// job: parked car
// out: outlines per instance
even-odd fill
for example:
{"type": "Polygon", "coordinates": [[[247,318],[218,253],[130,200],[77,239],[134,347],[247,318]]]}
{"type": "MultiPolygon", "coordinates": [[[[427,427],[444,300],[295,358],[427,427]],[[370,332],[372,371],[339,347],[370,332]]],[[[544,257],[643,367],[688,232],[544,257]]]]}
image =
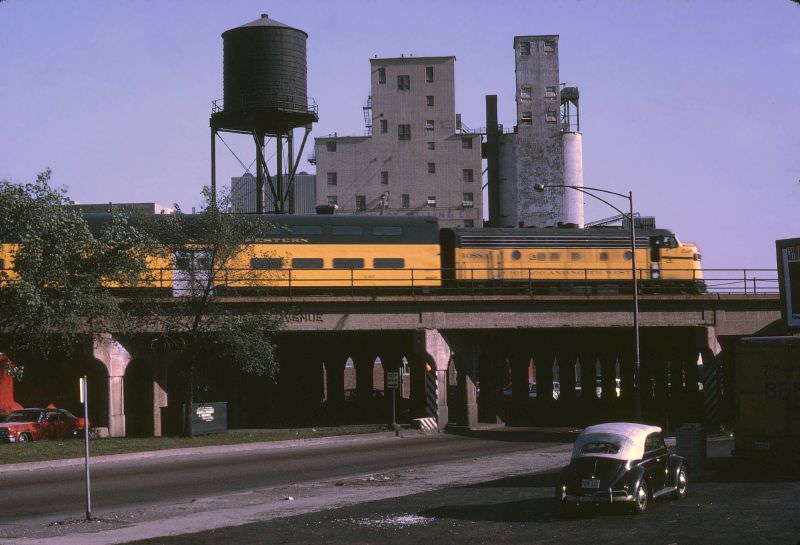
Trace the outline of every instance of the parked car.
{"type": "Polygon", "coordinates": [[[0,442],[13,443],[22,443],[30,441],[62,438],[75,436],[84,429],[85,423],[84,418],[78,418],[68,411],[64,409],[36,408],[24,408],[8,414],[0,424],[0,442]]]}
{"type": "Polygon", "coordinates": [[[688,489],[688,474],[684,459],[668,451],[664,441],[661,428],[637,423],[607,423],[588,427],[576,438],[570,464],[561,471],[559,484],[556,489],[556,498],[564,510],[579,505],[622,504],[627,506],[636,514],[644,513],[651,500],[666,496],[682,499],[686,497],[688,489]]]}

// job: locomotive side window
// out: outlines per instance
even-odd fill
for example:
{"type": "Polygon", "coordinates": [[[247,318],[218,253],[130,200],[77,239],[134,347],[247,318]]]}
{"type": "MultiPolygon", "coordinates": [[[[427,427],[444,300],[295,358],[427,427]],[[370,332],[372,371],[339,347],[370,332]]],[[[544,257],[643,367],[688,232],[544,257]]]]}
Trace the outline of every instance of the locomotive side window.
{"type": "Polygon", "coordinates": [[[250,265],[252,269],[265,270],[275,269],[279,269],[283,268],[284,262],[283,258],[252,258],[250,261],[250,265]]]}
{"type": "Polygon", "coordinates": [[[553,252],[555,253],[550,253],[550,255],[549,257],[551,261],[555,261],[560,260],[560,255],[561,254],[553,252]]]}
{"type": "Polygon", "coordinates": [[[514,250],[511,255],[512,259],[515,260],[519,260],[521,257],[521,252],[518,250],[514,250]]]}
{"type": "Polygon", "coordinates": [[[352,226],[345,225],[341,226],[334,226],[332,230],[333,235],[355,235],[359,236],[363,234],[363,229],[359,226],[352,226]]]}
{"type": "Polygon", "coordinates": [[[333,267],[337,269],[349,269],[364,268],[364,259],[360,258],[333,258],[333,267]]]}
{"type": "Polygon", "coordinates": [[[545,261],[547,257],[545,252],[540,252],[536,254],[536,259],[540,261],[545,261]]]}
{"type": "Polygon", "coordinates": [[[570,259],[574,261],[578,261],[581,260],[581,254],[578,252],[572,252],[570,255],[570,259]]]}
{"type": "Polygon", "coordinates": [[[380,236],[398,236],[402,234],[402,227],[396,226],[375,226],[372,230],[373,235],[380,236]]]}
{"type": "Polygon", "coordinates": [[[373,261],[373,268],[378,269],[395,269],[404,268],[405,264],[403,258],[375,258],[373,261]]]}
{"type": "Polygon", "coordinates": [[[608,252],[600,252],[599,257],[600,261],[607,261],[609,260],[609,256],[608,252]]]}
{"type": "Polygon", "coordinates": [[[5,263],[3,259],[0,259],[0,270],[4,270],[5,268],[5,263]]]}
{"type": "Polygon", "coordinates": [[[292,268],[299,269],[323,269],[323,259],[319,258],[292,258],[292,268]]]}
{"type": "Polygon", "coordinates": [[[299,225],[297,226],[291,227],[291,233],[299,235],[322,235],[322,227],[309,225],[303,226],[299,225]]]}

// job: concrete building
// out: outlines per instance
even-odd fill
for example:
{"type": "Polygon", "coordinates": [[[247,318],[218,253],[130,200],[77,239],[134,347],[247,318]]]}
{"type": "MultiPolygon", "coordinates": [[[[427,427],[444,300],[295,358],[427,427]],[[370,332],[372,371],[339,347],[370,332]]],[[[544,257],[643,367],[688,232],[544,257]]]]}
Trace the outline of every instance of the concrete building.
{"type": "Polygon", "coordinates": [[[481,144],[479,135],[462,131],[459,115],[455,111],[454,69],[455,57],[371,58],[371,98],[364,112],[369,135],[357,137],[328,136],[314,139],[317,170],[317,203],[337,204],[339,213],[354,214],[423,215],[438,217],[442,226],[482,226],[481,144]]]}
{"type": "Polygon", "coordinates": [[[541,193],[534,190],[535,183],[583,186],[581,135],[579,129],[577,113],[578,89],[573,87],[562,89],[559,82],[558,35],[514,36],[516,84],[515,98],[517,114],[515,132],[499,135],[499,192],[499,218],[493,223],[501,227],[542,227],[570,224],[584,227],[583,196],[580,192],[566,188],[551,188],[541,193]]]}
{"type": "MultiPolygon", "coordinates": [[[[290,213],[299,214],[314,214],[316,202],[316,175],[300,172],[295,175],[293,186],[288,204],[290,213]]],[[[232,211],[236,213],[256,213],[256,177],[248,172],[239,177],[231,177],[231,203],[232,211]]],[[[268,184],[264,186],[264,210],[268,213],[273,212],[275,208],[275,201],[268,184]]]]}

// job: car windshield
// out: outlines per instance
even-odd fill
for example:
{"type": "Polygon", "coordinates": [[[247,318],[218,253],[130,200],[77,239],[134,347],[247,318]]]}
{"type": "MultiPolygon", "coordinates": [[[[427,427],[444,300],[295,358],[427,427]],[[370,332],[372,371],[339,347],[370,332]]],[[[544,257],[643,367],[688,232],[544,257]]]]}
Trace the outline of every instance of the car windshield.
{"type": "Polygon", "coordinates": [[[8,422],[34,422],[39,419],[40,411],[15,411],[6,416],[5,421],[8,422]]]}
{"type": "Polygon", "coordinates": [[[620,445],[614,442],[606,441],[595,441],[584,444],[581,448],[581,454],[617,454],[620,449],[620,445]]]}

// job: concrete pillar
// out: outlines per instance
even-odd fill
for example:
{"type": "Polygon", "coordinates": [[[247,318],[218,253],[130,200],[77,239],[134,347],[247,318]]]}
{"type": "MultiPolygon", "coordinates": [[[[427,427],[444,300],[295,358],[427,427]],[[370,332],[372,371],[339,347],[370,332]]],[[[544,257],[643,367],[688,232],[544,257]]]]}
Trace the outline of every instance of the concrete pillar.
{"type": "Polygon", "coordinates": [[[125,437],[124,386],[124,377],[127,366],[132,358],[129,352],[110,334],[95,335],[93,346],[93,356],[106,367],[108,374],[108,408],[109,436],[114,437],[125,437]]]}
{"type": "Polygon", "coordinates": [[[528,385],[531,356],[529,351],[521,347],[517,347],[511,352],[510,359],[511,366],[512,408],[512,422],[516,425],[523,425],[529,423],[530,413],[529,389],[528,385]]]}
{"type": "Polygon", "coordinates": [[[325,358],[324,363],[326,374],[326,386],[327,398],[326,407],[331,417],[335,419],[341,415],[342,408],[344,404],[344,371],[346,360],[345,356],[330,355],[325,358]]]}
{"type": "Polygon", "coordinates": [[[460,338],[454,346],[453,361],[457,371],[459,405],[457,418],[459,423],[473,429],[478,426],[478,410],[476,378],[478,373],[480,350],[480,342],[474,338],[460,338]]]}
{"type": "Polygon", "coordinates": [[[438,330],[424,329],[415,332],[415,350],[425,366],[426,376],[426,406],[429,410],[434,410],[439,429],[444,429],[449,420],[449,412],[447,403],[448,369],[452,352],[445,339],[438,330]]]}
{"type": "Polygon", "coordinates": [[[159,437],[163,435],[162,412],[163,408],[168,407],[167,380],[167,362],[161,357],[155,357],[153,368],[153,435],[159,437]]]}

